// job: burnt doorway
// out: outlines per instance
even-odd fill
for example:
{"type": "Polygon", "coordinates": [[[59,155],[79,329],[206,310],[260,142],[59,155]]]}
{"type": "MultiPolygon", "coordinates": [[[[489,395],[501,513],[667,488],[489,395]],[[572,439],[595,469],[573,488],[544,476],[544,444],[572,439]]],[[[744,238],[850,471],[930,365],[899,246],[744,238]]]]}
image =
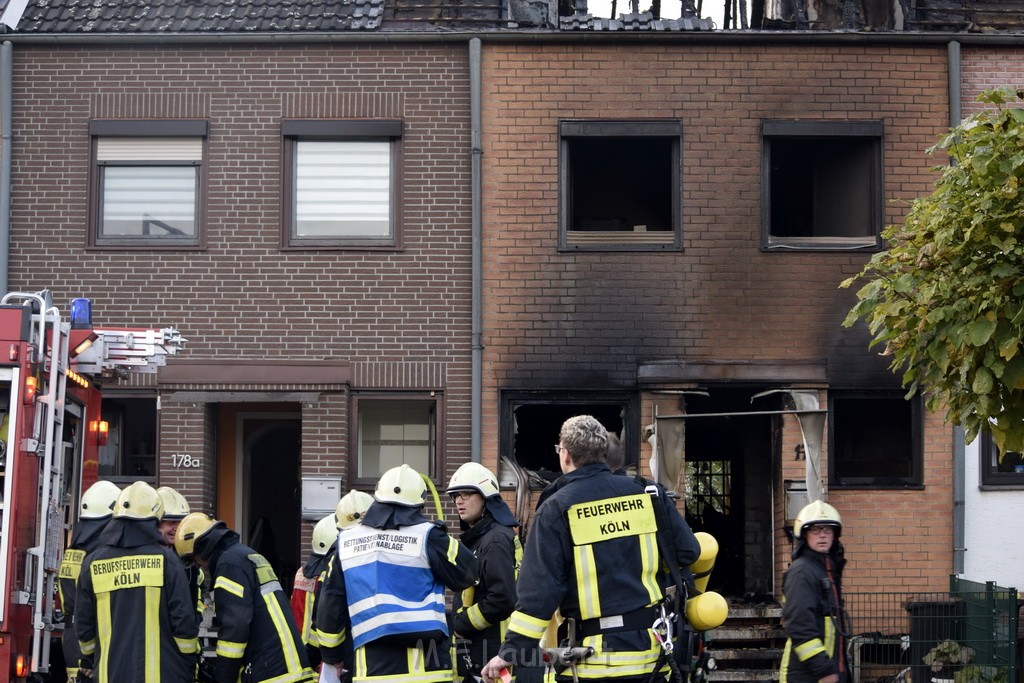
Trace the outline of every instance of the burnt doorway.
{"type": "Polygon", "coordinates": [[[269,561],[286,591],[290,593],[293,578],[302,561],[300,550],[300,447],[301,421],[280,416],[241,414],[240,421],[245,472],[243,487],[243,519],[240,531],[244,541],[269,561]]]}
{"type": "Polygon", "coordinates": [[[694,531],[704,531],[715,537],[719,544],[719,553],[709,586],[714,590],[732,597],[771,596],[773,575],[772,558],[773,415],[744,414],[781,409],[781,400],[775,396],[766,396],[752,402],[752,397],[764,388],[707,387],[707,395],[689,394],[685,400],[687,418],[685,426],[685,454],[687,478],[689,486],[686,503],[686,518],[694,531]]]}

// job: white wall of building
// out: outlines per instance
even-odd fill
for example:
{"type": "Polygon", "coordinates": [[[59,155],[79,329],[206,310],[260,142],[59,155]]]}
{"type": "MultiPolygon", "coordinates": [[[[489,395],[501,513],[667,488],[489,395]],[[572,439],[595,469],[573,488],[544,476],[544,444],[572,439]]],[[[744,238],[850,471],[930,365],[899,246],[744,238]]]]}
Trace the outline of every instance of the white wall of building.
{"type": "Polygon", "coordinates": [[[980,439],[965,447],[965,545],[963,578],[974,581],[995,581],[997,585],[1024,590],[1024,487],[1010,489],[980,490],[980,460],[979,451],[980,439]]]}

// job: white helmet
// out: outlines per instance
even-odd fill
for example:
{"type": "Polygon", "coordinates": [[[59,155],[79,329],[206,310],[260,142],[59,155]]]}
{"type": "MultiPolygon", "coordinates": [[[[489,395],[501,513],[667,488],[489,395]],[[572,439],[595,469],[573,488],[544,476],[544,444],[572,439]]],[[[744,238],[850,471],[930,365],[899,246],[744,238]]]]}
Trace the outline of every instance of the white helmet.
{"type": "Polygon", "coordinates": [[[800,510],[794,522],[793,533],[798,539],[807,527],[814,525],[825,525],[835,527],[835,536],[837,537],[841,534],[842,522],[840,515],[834,507],[820,500],[810,503],[800,510]]]}
{"type": "Polygon", "coordinates": [[[182,519],[190,513],[190,506],[184,497],[178,492],[172,488],[164,486],[157,489],[162,501],[164,508],[163,520],[172,521],[177,521],[182,519]]]}
{"type": "Polygon", "coordinates": [[[312,549],[315,554],[320,555],[325,555],[338,536],[338,529],[335,523],[335,518],[333,514],[324,517],[315,525],[312,536],[312,549]]]}
{"type": "Polygon", "coordinates": [[[341,498],[336,508],[336,512],[334,517],[337,529],[346,529],[357,525],[374,500],[373,496],[358,490],[352,489],[341,498]]]}
{"type": "Polygon", "coordinates": [[[133,519],[154,519],[158,521],[162,518],[164,510],[160,494],[152,486],[142,481],[136,481],[122,491],[116,502],[113,515],[117,517],[125,517],[133,519]]]}
{"type": "Polygon", "coordinates": [[[487,468],[477,462],[468,462],[459,467],[450,480],[447,490],[449,494],[461,491],[475,491],[479,493],[485,498],[496,496],[500,493],[496,476],[487,468]]]}
{"type": "Polygon", "coordinates": [[[79,519],[96,519],[111,516],[118,498],[121,493],[121,489],[111,482],[102,480],[96,482],[85,491],[82,496],[79,515],[79,519]]]}
{"type": "Polygon", "coordinates": [[[390,469],[383,474],[377,485],[374,496],[376,501],[401,505],[409,507],[418,507],[424,505],[424,497],[426,490],[426,486],[422,476],[407,464],[390,469]]]}

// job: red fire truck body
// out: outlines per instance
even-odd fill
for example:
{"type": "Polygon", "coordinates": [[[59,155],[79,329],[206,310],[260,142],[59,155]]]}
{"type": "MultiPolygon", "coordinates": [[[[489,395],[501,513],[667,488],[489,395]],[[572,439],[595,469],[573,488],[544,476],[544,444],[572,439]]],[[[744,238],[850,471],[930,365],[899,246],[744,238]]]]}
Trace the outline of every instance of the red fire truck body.
{"type": "MultiPolygon", "coordinates": [[[[154,372],[187,341],[174,329],[94,329],[91,325],[91,305],[84,298],[73,301],[71,320],[64,320],[45,291],[38,293],[9,293],[0,300],[0,522],[0,683],[49,680],[51,639],[63,629],[56,594],[57,573],[82,492],[98,479],[99,447],[105,443],[107,426],[101,415],[101,391],[96,380],[133,372],[154,372]]],[[[64,680],[62,672],[55,672],[54,680],[64,680]]]]}

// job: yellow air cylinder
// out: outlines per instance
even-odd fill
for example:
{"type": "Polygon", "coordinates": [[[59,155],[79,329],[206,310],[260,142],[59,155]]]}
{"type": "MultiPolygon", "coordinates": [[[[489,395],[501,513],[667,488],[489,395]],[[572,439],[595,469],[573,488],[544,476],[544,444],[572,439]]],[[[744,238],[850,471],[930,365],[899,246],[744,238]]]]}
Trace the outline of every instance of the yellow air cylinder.
{"type": "Polygon", "coordinates": [[[694,584],[698,591],[702,593],[706,590],[710,573],[714,566],[715,560],[719,551],[719,547],[715,538],[706,532],[696,532],[694,535],[700,544],[701,550],[699,557],[690,567],[691,571],[694,576],[694,584]]]}
{"type": "Polygon", "coordinates": [[[715,592],[707,592],[688,600],[685,609],[687,619],[695,631],[706,631],[720,626],[726,619],[728,615],[728,605],[724,597],[715,592]]]}

